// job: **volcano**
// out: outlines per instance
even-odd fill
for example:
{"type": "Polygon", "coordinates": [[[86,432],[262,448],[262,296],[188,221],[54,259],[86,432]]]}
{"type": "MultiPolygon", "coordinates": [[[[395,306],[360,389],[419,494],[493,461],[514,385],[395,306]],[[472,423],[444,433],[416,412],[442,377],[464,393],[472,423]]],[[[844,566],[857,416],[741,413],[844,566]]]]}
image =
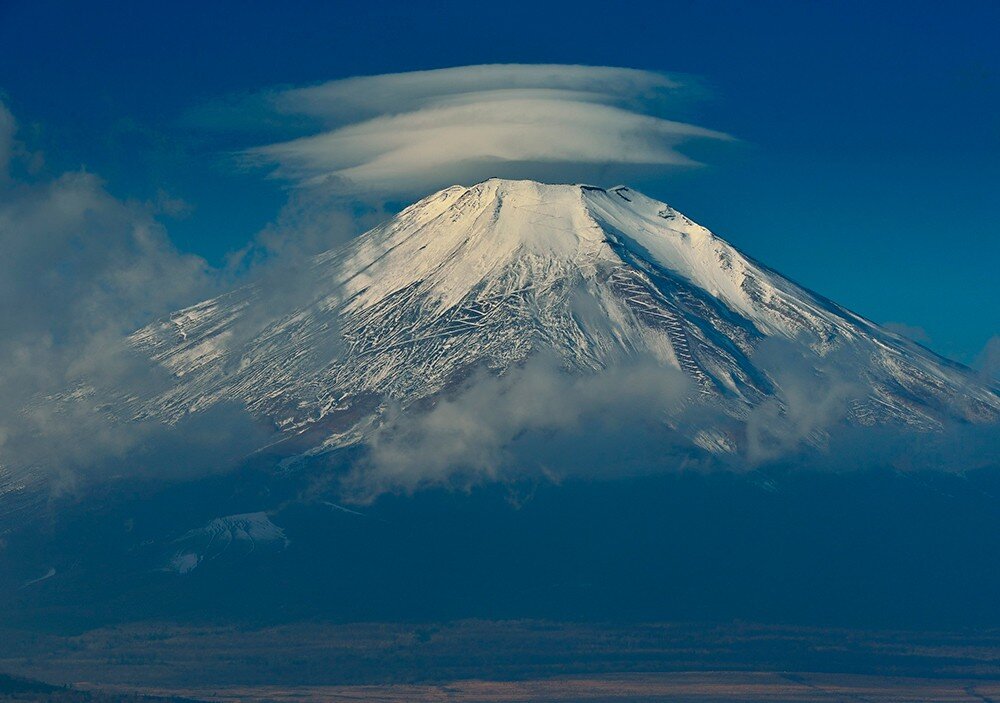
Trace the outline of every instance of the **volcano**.
{"type": "Polygon", "coordinates": [[[949,422],[991,422],[1000,417],[1000,396],[973,372],[808,290],[759,263],[671,207],[624,186],[612,188],[491,179],[470,187],[452,186],[421,200],[348,244],[316,256],[291,280],[254,284],[184,309],[133,334],[133,347],[168,369],[176,383],[157,397],[131,400],[131,414],[173,422],[222,402],[238,402],[273,425],[294,450],[315,454],[362,442],[382,423],[387,407],[410,409],[431,402],[480,368],[502,376],[535,355],[546,354],[571,373],[596,373],[637,354],[685,374],[699,403],[716,409],[727,422],[691,431],[694,442],[715,453],[740,453],[739,425],[761,402],[788,403],[779,375],[757,363],[757,350],[772,339],[794,345],[820,377],[831,359],[856,390],[845,402],[843,422],[859,426],[892,425],[932,431],[949,422]]]}
{"type": "Polygon", "coordinates": [[[25,480],[10,497],[0,553],[0,597],[10,598],[9,619],[35,613],[92,612],[99,623],[127,618],[237,615],[348,619],[502,617],[717,617],[832,618],[930,618],[946,602],[963,604],[957,623],[997,623],[996,573],[981,567],[997,549],[996,467],[924,450],[935,442],[989,434],[1000,415],[1000,396],[980,376],[795,284],[669,207],[629,189],[490,180],[471,187],[448,187],[335,250],[164,318],[130,336],[134,351],[162,367],[160,378],[100,406],[113,421],[163,429],[175,443],[157,441],[112,465],[123,477],[85,493],[52,498],[25,480]],[[185,481],[147,481],[184,464],[206,434],[231,451],[216,463],[185,481]],[[780,434],[781,423],[797,423],[794,446],[773,458],[754,458],[761,428],[780,434]],[[876,445],[852,440],[884,434],[905,442],[906,467],[882,460],[876,445]],[[573,405],[599,405],[584,421],[564,427],[536,416],[574,416],[573,405]],[[848,466],[855,448],[876,471],[809,471],[812,465],[848,466]],[[801,420],[832,397],[840,402],[821,424],[801,420]],[[442,450],[437,438],[471,425],[477,430],[442,450]],[[858,518],[845,523],[843,506],[849,502],[858,518]],[[948,579],[925,578],[930,563],[948,579]],[[225,420],[233,408],[250,426],[225,420]]]}

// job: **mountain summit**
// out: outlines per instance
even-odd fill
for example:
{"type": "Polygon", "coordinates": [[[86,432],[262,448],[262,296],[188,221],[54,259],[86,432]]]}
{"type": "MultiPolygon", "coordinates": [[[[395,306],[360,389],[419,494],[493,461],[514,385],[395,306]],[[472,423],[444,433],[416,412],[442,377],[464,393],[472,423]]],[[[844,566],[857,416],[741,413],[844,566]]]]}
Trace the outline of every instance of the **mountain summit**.
{"type": "MultiPolygon", "coordinates": [[[[759,347],[773,339],[787,340],[820,368],[830,360],[863,391],[848,399],[845,422],[863,425],[896,424],[931,430],[951,421],[992,421],[1000,417],[1000,397],[967,370],[803,288],[757,262],[669,206],[623,186],[611,188],[492,179],[471,187],[453,186],[425,198],[346,245],[314,257],[306,271],[273,287],[255,284],[180,311],[133,334],[132,344],[170,370],[177,382],[161,396],[134,400],[134,413],[173,422],[221,401],[239,401],[258,417],[270,419],[298,450],[322,451],[360,442],[378,425],[388,406],[410,408],[448,390],[478,368],[502,375],[536,354],[552,355],[569,371],[594,373],[638,354],[685,373],[701,401],[738,423],[763,401],[786,402],[780,378],[756,362],[759,347]]],[[[727,429],[703,446],[714,451],[738,451],[740,438],[727,429]]]]}

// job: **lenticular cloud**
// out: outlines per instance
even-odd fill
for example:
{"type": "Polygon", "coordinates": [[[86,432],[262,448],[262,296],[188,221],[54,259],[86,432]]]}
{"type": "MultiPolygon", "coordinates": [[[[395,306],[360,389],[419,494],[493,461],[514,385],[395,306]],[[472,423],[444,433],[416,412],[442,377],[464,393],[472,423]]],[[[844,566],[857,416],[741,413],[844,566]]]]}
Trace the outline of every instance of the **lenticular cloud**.
{"type": "Polygon", "coordinates": [[[677,147],[693,138],[728,140],[727,134],[653,115],[686,95],[686,86],[660,73],[621,68],[550,65],[488,65],[345,79],[273,95],[273,107],[282,114],[306,116],[319,122],[319,132],[296,139],[258,147],[245,152],[251,162],[274,166],[274,175],[308,186],[328,185],[351,191],[406,194],[421,193],[443,185],[498,175],[560,179],[560,172],[579,174],[581,165],[599,169],[627,166],[665,167],[698,165],[677,147]]]}

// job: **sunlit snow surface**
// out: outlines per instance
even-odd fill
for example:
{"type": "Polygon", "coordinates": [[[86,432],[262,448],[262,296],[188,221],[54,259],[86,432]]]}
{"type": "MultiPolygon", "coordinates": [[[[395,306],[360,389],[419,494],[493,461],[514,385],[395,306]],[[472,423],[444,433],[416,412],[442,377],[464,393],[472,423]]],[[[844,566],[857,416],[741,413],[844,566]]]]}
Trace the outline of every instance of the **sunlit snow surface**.
{"type": "MultiPolygon", "coordinates": [[[[503,373],[538,352],[556,356],[568,370],[592,372],[638,354],[680,369],[690,378],[699,400],[737,422],[765,398],[783,396],[774,379],[754,362],[754,352],[766,338],[794,340],[807,346],[817,362],[831,358],[866,390],[849,405],[849,422],[865,425],[890,423],[932,430],[948,420],[991,421],[1000,417],[1000,398],[966,370],[806,290],[750,258],[668,206],[625,187],[609,189],[493,179],[471,187],[453,186],[428,197],[347,245],[316,256],[287,296],[253,285],[181,311],[132,335],[133,345],[165,366],[177,377],[176,386],[158,397],[136,400],[130,412],[171,422],[221,401],[239,400],[255,415],[273,420],[287,437],[308,435],[313,452],[363,441],[390,404],[405,407],[445,390],[478,367],[503,373]]],[[[723,428],[701,427],[690,439],[712,452],[733,452],[736,444],[723,428]]]]}

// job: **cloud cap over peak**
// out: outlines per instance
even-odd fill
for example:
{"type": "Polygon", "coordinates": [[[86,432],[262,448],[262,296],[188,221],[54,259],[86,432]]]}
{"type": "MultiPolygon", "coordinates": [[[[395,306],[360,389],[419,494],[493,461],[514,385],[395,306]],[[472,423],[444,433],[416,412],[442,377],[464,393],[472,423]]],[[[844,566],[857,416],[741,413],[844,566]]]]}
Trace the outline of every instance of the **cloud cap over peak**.
{"type": "Polygon", "coordinates": [[[276,96],[275,103],[281,110],[333,119],[348,120],[409,111],[455,96],[472,95],[509,90],[558,91],[605,101],[611,98],[648,101],[677,91],[685,85],[680,81],[658,72],[616,67],[550,64],[489,64],[356,77],[326,82],[315,86],[287,90],[276,96]]]}
{"type": "Polygon", "coordinates": [[[578,181],[582,169],[590,174],[602,169],[630,167],[690,167],[698,163],[677,148],[690,139],[731,140],[729,135],[703,127],[667,119],[655,114],[689,100],[694,87],[660,73],[616,67],[511,64],[475,66],[351,78],[280,92],[271,97],[271,106],[278,114],[306,116],[320,123],[319,133],[248,149],[244,154],[249,163],[273,167],[273,175],[307,186],[326,186],[352,192],[386,195],[417,195],[454,182],[476,181],[495,175],[578,181]]]}

